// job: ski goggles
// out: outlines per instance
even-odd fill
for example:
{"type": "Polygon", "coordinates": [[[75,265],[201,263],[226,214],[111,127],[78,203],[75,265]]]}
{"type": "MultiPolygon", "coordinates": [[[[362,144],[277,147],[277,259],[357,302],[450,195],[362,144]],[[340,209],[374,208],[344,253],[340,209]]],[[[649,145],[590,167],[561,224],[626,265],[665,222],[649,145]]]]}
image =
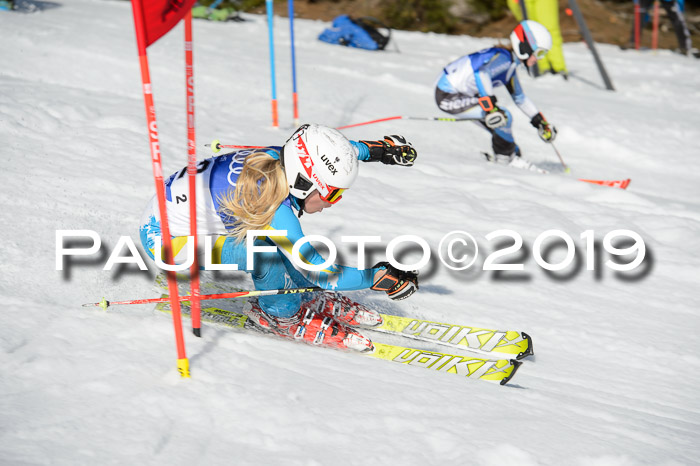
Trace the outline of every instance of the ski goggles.
{"type": "Polygon", "coordinates": [[[539,47],[533,51],[531,45],[526,41],[520,42],[520,53],[528,57],[535,54],[536,60],[540,60],[545,57],[545,56],[549,51],[548,49],[539,47]]]}
{"type": "Polygon", "coordinates": [[[320,197],[325,201],[331,204],[337,203],[342,197],[342,195],[346,189],[344,188],[335,188],[328,185],[329,193],[325,196],[321,195],[319,190],[320,197]]]}
{"type": "Polygon", "coordinates": [[[534,55],[536,56],[537,60],[540,60],[544,58],[545,56],[549,51],[549,50],[542,48],[538,48],[538,49],[534,51],[534,55]]]}

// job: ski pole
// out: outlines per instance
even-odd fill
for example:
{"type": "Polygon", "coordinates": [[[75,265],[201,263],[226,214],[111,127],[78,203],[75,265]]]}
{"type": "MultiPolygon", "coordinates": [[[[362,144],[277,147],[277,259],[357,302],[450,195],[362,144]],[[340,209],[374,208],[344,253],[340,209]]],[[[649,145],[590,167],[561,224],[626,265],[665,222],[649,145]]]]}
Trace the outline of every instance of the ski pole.
{"type": "Polygon", "coordinates": [[[568,174],[570,173],[570,169],[568,167],[564,162],[562,157],[560,153],[556,147],[553,143],[554,142],[550,142],[551,145],[558,157],[561,163],[564,168],[564,173],[568,174]]]}
{"type": "Polygon", "coordinates": [[[426,117],[404,116],[393,116],[391,117],[383,118],[360,123],[358,123],[334,128],[338,130],[349,128],[394,120],[411,120],[434,121],[450,122],[469,121],[479,120],[482,117],[470,117],[472,118],[464,117],[460,118],[440,117],[426,117]]]}
{"type": "MultiPolygon", "coordinates": [[[[353,124],[337,127],[335,129],[339,130],[378,123],[386,121],[397,120],[409,120],[430,121],[453,122],[470,121],[481,120],[480,116],[456,118],[450,117],[429,117],[407,116],[394,116],[353,124]]],[[[247,149],[254,149],[263,148],[267,146],[233,145],[227,145],[221,144],[219,140],[214,139],[211,144],[206,144],[205,147],[210,147],[213,152],[217,153],[224,148],[247,149]]]]}
{"type": "Polygon", "coordinates": [[[210,147],[213,152],[216,153],[220,152],[224,148],[247,149],[258,149],[267,147],[265,146],[261,146],[239,145],[225,145],[221,144],[219,140],[213,140],[211,144],[205,144],[205,147],[210,147]]]}
{"type": "Polygon", "coordinates": [[[443,117],[421,117],[407,116],[403,116],[402,119],[409,120],[435,121],[449,122],[472,121],[479,120],[483,118],[482,116],[464,117],[459,118],[443,117]]]}
{"type": "MultiPolygon", "coordinates": [[[[293,294],[297,294],[311,292],[325,291],[325,289],[320,287],[310,287],[306,288],[295,288],[285,289],[245,291],[205,295],[199,295],[200,300],[233,299],[233,298],[263,296],[293,294]]],[[[139,299],[120,301],[109,301],[104,298],[99,302],[95,303],[85,303],[81,307],[100,307],[105,310],[110,306],[115,305],[145,304],[158,303],[166,303],[171,301],[170,297],[156,298],[139,299]]],[[[179,302],[191,300],[191,296],[179,296],[178,299],[179,302]]]]}

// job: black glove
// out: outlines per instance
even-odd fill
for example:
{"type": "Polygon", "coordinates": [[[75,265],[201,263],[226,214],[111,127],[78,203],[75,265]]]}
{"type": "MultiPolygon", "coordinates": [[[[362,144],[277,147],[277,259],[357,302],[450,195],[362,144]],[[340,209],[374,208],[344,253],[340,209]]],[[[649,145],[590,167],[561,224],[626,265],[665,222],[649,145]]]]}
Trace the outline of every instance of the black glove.
{"type": "Polygon", "coordinates": [[[359,141],[365,144],[369,149],[370,157],[369,162],[380,161],[385,164],[405,166],[412,166],[417,158],[417,153],[410,142],[408,142],[403,136],[395,135],[385,136],[382,141],[359,141]]]}
{"type": "Polygon", "coordinates": [[[380,262],[372,268],[384,267],[386,268],[378,273],[381,273],[370,289],[381,291],[385,291],[392,300],[402,300],[407,298],[418,290],[418,273],[415,271],[404,271],[397,269],[387,262],[380,262]]]}
{"type": "Polygon", "coordinates": [[[552,142],[556,139],[557,131],[555,127],[551,125],[546,121],[540,112],[531,119],[531,123],[533,127],[537,128],[539,137],[544,141],[548,143],[552,142]]]}
{"type": "Polygon", "coordinates": [[[496,129],[503,126],[506,126],[508,122],[508,118],[507,114],[496,106],[497,98],[494,96],[479,97],[479,104],[486,114],[484,118],[484,124],[490,129],[496,129]]]}

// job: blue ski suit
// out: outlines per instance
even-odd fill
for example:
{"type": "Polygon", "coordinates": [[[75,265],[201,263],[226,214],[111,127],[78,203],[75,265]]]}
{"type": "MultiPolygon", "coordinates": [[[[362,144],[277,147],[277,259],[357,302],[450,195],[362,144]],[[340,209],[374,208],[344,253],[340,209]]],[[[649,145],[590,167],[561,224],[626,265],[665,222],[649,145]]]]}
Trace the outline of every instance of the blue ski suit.
{"type": "Polygon", "coordinates": [[[512,129],[512,116],[506,108],[499,107],[507,116],[507,124],[492,131],[483,124],[485,112],[478,104],[480,97],[493,96],[495,87],[505,86],[515,103],[530,120],[539,112],[533,102],[524,94],[515,70],[522,62],[505,48],[493,47],[460,58],[446,65],[436,83],[435,95],[436,103],[442,111],[452,114],[466,113],[464,117],[473,118],[481,126],[491,132],[494,152],[498,154],[511,155],[516,150],[512,129]]]}
{"type": "MultiPolygon", "coordinates": [[[[237,151],[203,160],[198,163],[196,179],[197,225],[198,235],[212,237],[212,264],[236,264],[239,270],[245,270],[251,274],[257,290],[318,286],[326,289],[353,290],[372,287],[374,273],[381,269],[360,269],[334,264],[320,271],[312,272],[296,266],[292,260],[293,245],[304,236],[296,211],[300,209],[299,201],[290,195],[279,205],[270,224],[266,229],[288,231],[286,236],[257,237],[254,246],[276,246],[275,252],[256,252],[254,256],[254,269],[247,270],[247,255],[246,240],[238,244],[234,238],[227,236],[234,220],[220,212],[220,201],[235,185],[247,156],[255,152],[266,152],[275,159],[279,158],[281,147],[272,146],[261,149],[237,151]]],[[[168,178],[166,185],[167,213],[173,244],[173,253],[176,264],[185,262],[187,258],[185,244],[190,233],[189,218],[189,184],[186,167],[168,178]]],[[[157,201],[155,195],[144,212],[140,229],[140,240],[153,260],[156,241],[160,242],[161,230],[157,201]]],[[[303,298],[297,294],[260,297],[259,303],[263,310],[276,317],[292,317],[299,309],[303,298]]],[[[318,265],[326,260],[307,242],[299,249],[298,258],[303,262],[318,265]]],[[[370,156],[366,144],[350,141],[357,150],[359,160],[366,161],[370,156]]]]}

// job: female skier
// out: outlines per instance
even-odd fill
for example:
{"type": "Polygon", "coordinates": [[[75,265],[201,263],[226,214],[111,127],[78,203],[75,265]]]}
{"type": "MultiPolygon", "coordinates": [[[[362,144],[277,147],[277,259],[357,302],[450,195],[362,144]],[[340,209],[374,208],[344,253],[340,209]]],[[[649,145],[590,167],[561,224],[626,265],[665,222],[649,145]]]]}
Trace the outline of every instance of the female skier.
{"type": "Polygon", "coordinates": [[[522,63],[529,70],[540,59],[544,57],[552,45],[551,35],[545,27],[531,19],[521,22],[510,35],[512,49],[504,47],[492,47],[460,58],[447,65],[438,79],[435,91],[436,102],[440,109],[451,114],[465,113],[465,118],[473,118],[475,122],[492,134],[493,156],[488,156],[488,160],[541,172],[537,167],[521,158],[520,151],[513,138],[511,113],[507,109],[498,107],[493,88],[504,85],[517,105],[527,116],[534,127],[538,129],[539,136],[546,142],[552,142],[556,136],[556,129],[548,123],[533,103],[523,92],[516,73],[517,66],[522,63]]]}
{"type": "MultiPolygon", "coordinates": [[[[271,252],[255,253],[251,272],[256,290],[317,286],[331,290],[352,290],[368,288],[387,292],[393,300],[405,299],[418,289],[417,274],[399,270],[384,262],[363,270],[340,265],[331,265],[319,271],[308,271],[297,264],[322,265],[326,260],[307,242],[296,252],[292,246],[304,236],[299,221],[302,213],[314,214],[337,203],[356,178],[359,167],[358,160],[405,166],[412,166],[418,153],[402,136],[387,136],[381,141],[350,141],[334,129],[313,124],[300,126],[283,147],[273,146],[255,150],[242,150],[200,161],[196,175],[198,232],[212,237],[212,263],[237,265],[239,270],[246,270],[247,257],[246,236],[250,230],[283,230],[287,232],[256,237],[255,246],[273,246],[271,252]]],[[[337,348],[370,351],[374,348],[371,341],[352,327],[360,325],[369,327],[382,324],[378,313],[335,293],[324,293],[310,299],[297,294],[261,297],[246,304],[244,311],[254,323],[279,336],[337,348]]],[[[189,233],[189,186],[186,167],[166,180],[167,210],[176,264],[187,260],[185,246],[189,233]]],[[[157,202],[154,196],[146,209],[140,230],[141,241],[152,258],[161,234],[157,202]]]]}

